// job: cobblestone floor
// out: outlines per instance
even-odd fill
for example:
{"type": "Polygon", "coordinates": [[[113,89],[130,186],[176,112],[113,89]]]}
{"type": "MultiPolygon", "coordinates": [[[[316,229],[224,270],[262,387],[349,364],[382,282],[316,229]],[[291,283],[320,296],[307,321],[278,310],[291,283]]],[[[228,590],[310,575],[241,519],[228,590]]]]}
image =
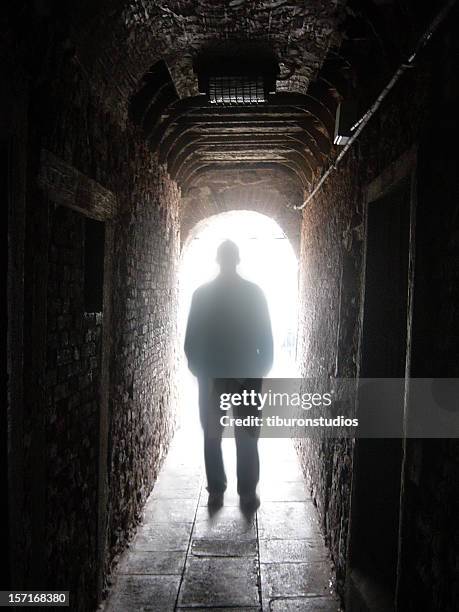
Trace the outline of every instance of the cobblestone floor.
{"type": "Polygon", "coordinates": [[[168,611],[263,611],[278,612],[282,611],[335,612],[341,608],[333,593],[329,559],[318,524],[315,508],[305,488],[296,454],[290,440],[274,439],[260,439],[261,471],[260,493],[261,505],[255,516],[246,516],[240,511],[235,479],[235,448],[233,439],[223,440],[225,463],[229,484],[223,508],[211,514],[207,507],[207,493],[202,471],[200,430],[185,436],[184,430],[179,430],[146,507],[143,521],[131,545],[120,561],[114,584],[105,608],[107,612],[168,611]]]}

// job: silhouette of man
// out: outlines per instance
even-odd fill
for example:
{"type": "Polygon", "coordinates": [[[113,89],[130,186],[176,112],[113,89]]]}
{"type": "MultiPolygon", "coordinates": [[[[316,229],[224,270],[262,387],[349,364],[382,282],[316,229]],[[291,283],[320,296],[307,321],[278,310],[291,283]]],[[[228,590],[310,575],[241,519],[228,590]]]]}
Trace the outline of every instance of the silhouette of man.
{"type": "MultiPolygon", "coordinates": [[[[273,356],[273,343],[270,319],[266,299],[261,289],[256,285],[242,278],[236,271],[240,261],[239,250],[234,242],[227,240],[217,248],[217,261],[220,267],[220,274],[212,281],[199,287],[194,293],[188,319],[185,342],[185,350],[190,371],[198,378],[200,417],[204,435],[204,455],[209,495],[208,506],[221,507],[227,483],[223,461],[221,445],[223,429],[220,419],[225,414],[220,407],[220,397],[222,393],[260,392],[263,378],[272,366],[273,356]]],[[[256,489],[259,478],[259,465],[258,448],[259,426],[235,427],[237,463],[237,487],[242,507],[255,510],[259,504],[256,489]]],[[[233,417],[262,416],[257,405],[247,406],[232,405],[233,417]]]]}

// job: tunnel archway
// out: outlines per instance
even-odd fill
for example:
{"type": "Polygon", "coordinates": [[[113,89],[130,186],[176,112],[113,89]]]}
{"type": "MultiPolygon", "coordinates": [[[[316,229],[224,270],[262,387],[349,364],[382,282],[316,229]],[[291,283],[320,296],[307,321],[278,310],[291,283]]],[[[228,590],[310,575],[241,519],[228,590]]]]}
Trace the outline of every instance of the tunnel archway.
{"type": "Polygon", "coordinates": [[[215,257],[216,249],[223,240],[229,238],[238,244],[241,255],[240,274],[245,278],[259,285],[265,293],[272,322],[274,341],[274,363],[269,375],[273,377],[296,377],[296,350],[298,281],[298,261],[293,245],[279,224],[270,216],[251,210],[234,210],[210,216],[195,224],[188,234],[182,246],[179,273],[178,348],[180,357],[178,374],[179,396],[179,419],[189,415],[190,403],[197,403],[197,391],[194,378],[187,370],[183,349],[183,342],[187,317],[193,291],[200,285],[212,279],[219,272],[215,257]]]}

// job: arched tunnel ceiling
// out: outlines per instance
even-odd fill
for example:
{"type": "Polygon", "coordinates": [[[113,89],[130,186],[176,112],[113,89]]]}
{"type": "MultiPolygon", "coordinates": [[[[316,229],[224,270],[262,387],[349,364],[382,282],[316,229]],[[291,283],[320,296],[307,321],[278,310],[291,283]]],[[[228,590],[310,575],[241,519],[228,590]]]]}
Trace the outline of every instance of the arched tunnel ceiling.
{"type": "MultiPolygon", "coordinates": [[[[188,191],[210,185],[217,170],[231,179],[235,172],[281,170],[285,181],[296,185],[296,191],[308,191],[332,155],[336,112],[340,102],[355,85],[355,67],[343,51],[343,40],[358,41],[360,61],[373,62],[375,56],[366,54],[371,47],[386,61],[398,61],[396,48],[377,47],[382,40],[378,33],[380,15],[386,10],[393,11],[392,2],[349,0],[235,0],[225,1],[203,0],[133,0],[108,4],[102,0],[99,10],[105,7],[104,20],[94,18],[73,33],[78,46],[78,54],[101,98],[125,117],[129,114],[134,123],[140,126],[152,150],[156,152],[186,196],[188,191]],[[262,47],[270,53],[276,66],[272,81],[260,103],[217,104],[212,102],[209,90],[203,91],[200,65],[225,46],[230,49],[241,66],[254,58],[262,47]],[[349,15],[355,22],[348,28],[349,15]]],[[[287,205],[299,203],[286,198],[287,205]]]]}
{"type": "Polygon", "coordinates": [[[154,126],[145,130],[145,134],[153,149],[158,149],[161,162],[167,162],[170,174],[183,187],[187,186],[199,175],[210,167],[240,164],[244,166],[254,164],[259,168],[265,165],[282,165],[306,189],[330,152],[334,127],[334,115],[337,99],[329,89],[328,84],[323,84],[323,91],[315,96],[298,94],[275,94],[269,97],[267,104],[212,107],[203,95],[190,98],[170,104],[154,126]]]}
{"type": "Polygon", "coordinates": [[[178,95],[182,98],[198,94],[196,75],[193,69],[194,57],[206,47],[230,40],[239,41],[268,41],[279,62],[278,91],[306,93],[310,80],[319,70],[336,33],[344,0],[166,0],[134,0],[118,2],[102,2],[99,9],[104,12],[104,19],[95,16],[76,32],[81,60],[101,85],[105,84],[105,96],[112,95],[119,102],[127,99],[151,65],[158,59],[164,59],[169,67],[178,95]]]}
{"type": "Polygon", "coordinates": [[[79,55],[106,101],[110,99],[113,106],[123,107],[141,127],[151,147],[167,165],[171,175],[185,191],[198,178],[216,168],[269,168],[282,166],[288,176],[305,190],[330,154],[333,137],[335,111],[340,96],[338,88],[342,80],[341,65],[325,60],[331,46],[336,45],[338,26],[343,17],[343,1],[309,0],[210,1],[180,0],[159,2],[136,0],[118,4],[103,28],[85,28],[79,35],[79,55]],[[206,94],[199,91],[197,59],[228,43],[238,52],[245,45],[264,45],[276,60],[276,73],[265,104],[224,106],[211,105],[206,94]]]}

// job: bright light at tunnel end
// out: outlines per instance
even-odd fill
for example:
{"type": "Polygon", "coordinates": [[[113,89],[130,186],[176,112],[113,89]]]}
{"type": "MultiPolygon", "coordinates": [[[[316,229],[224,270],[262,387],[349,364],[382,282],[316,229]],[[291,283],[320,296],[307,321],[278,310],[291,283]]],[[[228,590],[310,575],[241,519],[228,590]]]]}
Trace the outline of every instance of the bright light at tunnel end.
{"type": "Polygon", "coordinates": [[[215,259],[217,248],[223,240],[230,239],[239,245],[241,260],[238,271],[242,277],[259,285],[265,294],[270,312],[274,339],[274,364],[269,376],[295,376],[294,360],[295,356],[297,313],[297,259],[289,240],[276,222],[265,215],[250,211],[232,211],[213,216],[203,221],[194,228],[183,249],[179,280],[180,290],[180,315],[179,328],[182,339],[193,291],[200,285],[213,279],[218,273],[218,267],[215,259]]]}

